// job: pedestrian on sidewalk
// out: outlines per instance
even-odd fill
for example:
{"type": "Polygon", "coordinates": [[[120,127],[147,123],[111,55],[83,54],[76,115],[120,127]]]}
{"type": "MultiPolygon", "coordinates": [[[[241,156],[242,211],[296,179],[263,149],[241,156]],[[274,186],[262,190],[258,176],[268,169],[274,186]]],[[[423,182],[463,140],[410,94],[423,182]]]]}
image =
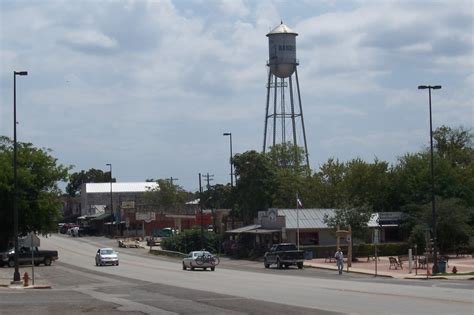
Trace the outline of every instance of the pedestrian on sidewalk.
{"type": "Polygon", "coordinates": [[[338,248],[336,252],[334,257],[335,257],[338,270],[340,276],[342,273],[343,269],[344,255],[340,248],[338,248]]]}

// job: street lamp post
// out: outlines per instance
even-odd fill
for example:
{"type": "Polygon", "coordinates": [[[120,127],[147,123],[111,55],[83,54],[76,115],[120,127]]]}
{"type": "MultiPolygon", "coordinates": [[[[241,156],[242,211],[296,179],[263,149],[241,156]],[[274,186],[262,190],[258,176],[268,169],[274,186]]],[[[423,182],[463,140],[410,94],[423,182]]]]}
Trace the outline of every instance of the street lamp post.
{"type": "Polygon", "coordinates": [[[429,89],[429,108],[430,130],[430,142],[431,162],[430,160],[431,168],[431,184],[432,218],[432,222],[433,244],[433,271],[434,273],[438,271],[437,252],[437,242],[436,219],[435,203],[434,170],[433,145],[432,115],[431,96],[431,90],[441,89],[441,85],[437,85],[433,86],[429,85],[419,85],[418,89],[429,89]]]}
{"type": "MultiPolygon", "coordinates": [[[[114,215],[114,219],[115,217],[115,215],[113,211],[113,198],[112,181],[112,164],[110,163],[105,164],[108,166],[109,166],[110,174],[110,204],[111,214],[114,215]]],[[[115,221],[117,221],[116,219],[115,221]]]]}
{"type": "Polygon", "coordinates": [[[229,136],[230,138],[230,167],[231,185],[231,189],[233,186],[233,168],[232,155],[233,157],[232,148],[232,133],[228,132],[224,133],[223,132],[223,136],[229,136]]]}
{"type": "Polygon", "coordinates": [[[14,242],[15,250],[14,259],[15,267],[13,281],[18,282],[21,280],[19,270],[18,257],[19,259],[18,228],[18,217],[17,194],[17,136],[16,127],[17,123],[16,116],[16,75],[24,76],[28,75],[28,71],[14,71],[14,115],[13,119],[14,129],[14,152],[13,157],[14,179],[14,194],[13,199],[14,221],[14,242]]]}
{"type": "MultiPolygon", "coordinates": [[[[232,139],[232,133],[230,132],[226,132],[222,134],[224,135],[222,136],[229,136],[230,140],[230,167],[231,185],[231,195],[233,192],[233,163],[232,159],[233,155],[232,150],[233,152],[232,139]]],[[[231,218],[231,223],[233,229],[234,227],[234,218],[233,209],[231,209],[231,214],[230,212],[231,218]]]]}

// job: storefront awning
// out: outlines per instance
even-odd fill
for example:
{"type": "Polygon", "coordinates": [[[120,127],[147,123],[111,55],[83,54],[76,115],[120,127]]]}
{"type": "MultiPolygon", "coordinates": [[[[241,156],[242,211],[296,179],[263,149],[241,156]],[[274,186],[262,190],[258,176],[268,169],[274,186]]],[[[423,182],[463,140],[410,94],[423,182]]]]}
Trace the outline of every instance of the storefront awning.
{"type": "Polygon", "coordinates": [[[93,221],[105,221],[112,217],[113,217],[113,215],[109,213],[104,213],[90,220],[93,221]]]}
{"type": "Polygon", "coordinates": [[[263,229],[262,230],[261,225],[249,225],[247,226],[227,231],[226,232],[226,233],[233,234],[269,234],[281,232],[281,230],[277,229],[263,229]]]}

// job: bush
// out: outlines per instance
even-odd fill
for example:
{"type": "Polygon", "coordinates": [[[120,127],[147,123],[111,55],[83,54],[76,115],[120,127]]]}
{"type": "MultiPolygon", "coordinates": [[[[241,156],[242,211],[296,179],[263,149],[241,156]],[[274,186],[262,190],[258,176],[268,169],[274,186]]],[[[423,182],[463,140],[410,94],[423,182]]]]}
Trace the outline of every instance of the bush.
{"type": "MultiPolygon", "coordinates": [[[[201,250],[201,229],[200,227],[195,227],[195,228],[187,230],[182,231],[180,234],[165,238],[163,238],[161,243],[161,247],[165,250],[175,251],[183,253],[189,253],[190,251],[201,250]]],[[[218,252],[220,247],[220,236],[213,232],[209,232],[204,229],[203,234],[204,237],[203,242],[204,249],[214,253],[218,252]]]]}

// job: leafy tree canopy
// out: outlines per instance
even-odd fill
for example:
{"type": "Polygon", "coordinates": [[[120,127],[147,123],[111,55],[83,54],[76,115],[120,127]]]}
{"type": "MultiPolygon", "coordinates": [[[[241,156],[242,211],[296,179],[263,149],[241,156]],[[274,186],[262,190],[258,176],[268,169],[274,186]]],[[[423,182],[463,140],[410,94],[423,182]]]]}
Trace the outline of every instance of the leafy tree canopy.
{"type": "Polygon", "coordinates": [[[275,169],[270,160],[265,154],[254,151],[248,151],[244,153],[236,155],[233,159],[237,179],[236,184],[236,210],[244,224],[250,224],[257,215],[258,211],[267,209],[272,206],[272,198],[274,191],[276,182],[275,173],[275,169]]]}
{"type": "Polygon", "coordinates": [[[180,209],[184,207],[185,202],[189,201],[192,196],[192,193],[186,192],[181,186],[174,184],[168,179],[159,179],[155,181],[158,185],[158,186],[145,194],[146,201],[153,205],[161,211],[166,212],[170,210],[176,210],[180,209]]]}
{"type": "MultiPolygon", "coordinates": [[[[32,231],[40,233],[49,233],[57,230],[56,224],[61,218],[60,210],[62,205],[60,197],[61,192],[57,185],[57,181],[65,181],[70,168],[57,163],[57,159],[51,156],[51,150],[35,148],[31,143],[19,143],[17,145],[17,193],[18,225],[20,234],[25,234],[32,231]]],[[[13,169],[13,143],[8,137],[0,136],[0,242],[0,246],[5,246],[9,239],[13,238],[13,202],[14,192],[13,169]]]]}
{"type": "MultiPolygon", "coordinates": [[[[80,193],[81,185],[84,183],[97,183],[110,182],[110,172],[105,172],[101,170],[92,168],[87,171],[81,170],[83,171],[72,173],[69,177],[69,182],[67,186],[66,185],[66,190],[67,194],[73,197],[80,193]]],[[[116,182],[116,178],[112,178],[112,182],[116,182]]]]}

